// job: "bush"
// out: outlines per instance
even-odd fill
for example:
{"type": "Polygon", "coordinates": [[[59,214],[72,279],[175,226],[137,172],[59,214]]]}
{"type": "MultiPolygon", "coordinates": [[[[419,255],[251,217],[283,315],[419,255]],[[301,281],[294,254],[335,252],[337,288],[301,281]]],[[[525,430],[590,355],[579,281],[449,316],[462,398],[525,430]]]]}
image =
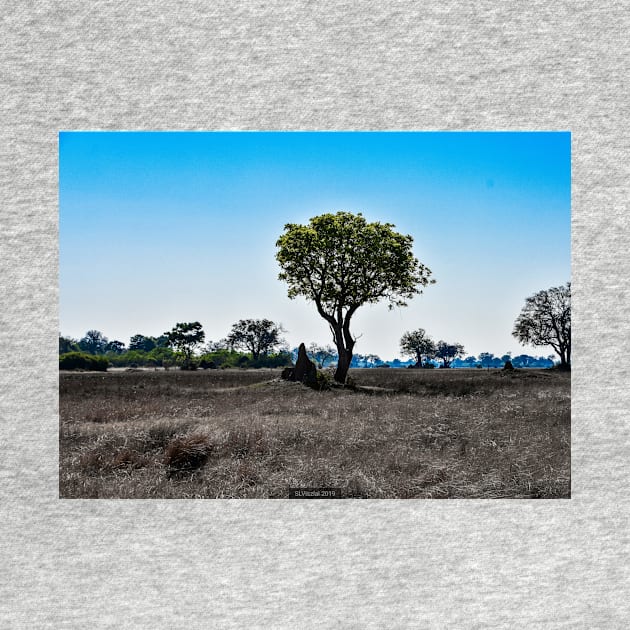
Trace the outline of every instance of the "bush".
{"type": "Polygon", "coordinates": [[[328,390],[331,388],[333,379],[329,373],[317,369],[315,381],[311,384],[309,386],[319,391],[328,390]]]}
{"type": "Polygon", "coordinates": [[[197,370],[198,366],[197,362],[193,359],[184,358],[181,362],[180,366],[180,370],[191,371],[197,370]]]}
{"type": "Polygon", "coordinates": [[[72,352],[63,354],[59,358],[59,370],[81,370],[106,371],[108,366],[108,361],[105,357],[92,355],[81,352],[72,352]]]}

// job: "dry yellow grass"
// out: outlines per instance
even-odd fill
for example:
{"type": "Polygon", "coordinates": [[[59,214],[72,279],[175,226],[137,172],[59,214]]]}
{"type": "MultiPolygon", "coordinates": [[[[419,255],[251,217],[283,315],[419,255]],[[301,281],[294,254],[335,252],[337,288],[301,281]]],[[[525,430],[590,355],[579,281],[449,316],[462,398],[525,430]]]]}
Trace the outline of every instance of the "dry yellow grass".
{"type": "Polygon", "coordinates": [[[231,370],[190,373],[176,372],[61,373],[60,378],[60,497],[96,498],[287,498],[289,487],[338,487],[347,498],[558,498],[570,496],[570,374],[538,370],[519,370],[512,374],[474,370],[410,370],[376,369],[350,371],[357,384],[376,388],[373,392],[342,390],[316,392],[301,385],[277,380],[278,370],[231,370]]]}

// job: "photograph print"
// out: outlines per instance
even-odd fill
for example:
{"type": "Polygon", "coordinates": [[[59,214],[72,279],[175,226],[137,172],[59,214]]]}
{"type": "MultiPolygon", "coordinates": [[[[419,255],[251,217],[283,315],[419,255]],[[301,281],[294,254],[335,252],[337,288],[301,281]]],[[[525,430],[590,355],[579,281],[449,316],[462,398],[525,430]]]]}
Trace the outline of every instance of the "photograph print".
{"type": "Polygon", "coordinates": [[[246,499],[558,499],[571,497],[571,133],[564,131],[482,132],[66,132],[59,132],[59,248],[60,270],[59,376],[59,498],[246,499]]]}

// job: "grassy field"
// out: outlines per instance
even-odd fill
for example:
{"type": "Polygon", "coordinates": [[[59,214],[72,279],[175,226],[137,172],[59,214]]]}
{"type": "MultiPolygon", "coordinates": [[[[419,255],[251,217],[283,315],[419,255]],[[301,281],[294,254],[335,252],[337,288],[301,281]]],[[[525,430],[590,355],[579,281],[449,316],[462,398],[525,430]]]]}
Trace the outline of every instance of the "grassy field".
{"type": "Polygon", "coordinates": [[[570,374],[541,370],[518,370],[513,373],[481,370],[430,370],[378,369],[350,370],[351,377],[363,390],[314,391],[299,384],[279,381],[279,370],[167,371],[125,371],[102,373],[60,373],[60,496],[64,498],[287,498],[288,487],[337,487],[346,498],[568,498],[570,494],[570,374]]]}

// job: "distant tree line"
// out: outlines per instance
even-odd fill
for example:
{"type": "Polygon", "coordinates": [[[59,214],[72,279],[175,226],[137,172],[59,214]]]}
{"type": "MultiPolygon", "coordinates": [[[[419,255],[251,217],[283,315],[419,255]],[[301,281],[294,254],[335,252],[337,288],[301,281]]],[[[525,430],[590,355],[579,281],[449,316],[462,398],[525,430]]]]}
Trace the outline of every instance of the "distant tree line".
{"type": "MultiPolygon", "coordinates": [[[[422,355],[421,362],[413,359],[405,361],[398,359],[384,361],[376,354],[353,354],[351,368],[377,368],[381,367],[398,368],[420,367],[429,368],[502,368],[509,360],[514,367],[523,368],[549,368],[555,366],[553,355],[545,357],[522,354],[515,356],[508,352],[500,357],[488,352],[481,352],[479,356],[453,357],[455,351],[463,350],[460,344],[448,344],[444,341],[435,345],[435,354],[428,352],[422,355]]],[[[332,347],[311,343],[307,348],[307,353],[319,368],[336,367],[337,356],[332,347]]],[[[298,348],[293,348],[290,353],[291,359],[295,362],[298,352],[298,348]]]]}
{"type": "Polygon", "coordinates": [[[110,341],[99,330],[90,330],[79,340],[59,335],[60,369],[71,369],[104,370],[109,365],[116,367],[176,367],[186,370],[240,367],[282,367],[291,365],[291,355],[281,335],[282,327],[267,319],[258,320],[246,319],[235,323],[226,338],[216,342],[211,341],[203,347],[205,333],[200,322],[179,322],[169,331],[157,337],[139,334],[132,335],[127,346],[119,340],[110,341]]]}
{"type": "MultiPolygon", "coordinates": [[[[267,319],[242,319],[235,323],[226,337],[217,342],[210,341],[204,348],[205,334],[199,321],[178,323],[170,330],[157,337],[136,334],[131,337],[128,346],[118,340],[109,341],[99,330],[89,330],[80,340],[59,336],[60,369],[107,369],[108,365],[119,367],[160,366],[166,368],[176,366],[182,369],[241,367],[282,367],[291,365],[297,357],[297,347],[290,351],[281,335],[284,331],[282,326],[267,319]]],[[[400,349],[403,355],[412,358],[405,362],[396,359],[386,362],[374,354],[346,353],[343,359],[352,368],[388,367],[445,368],[500,368],[509,363],[514,367],[548,368],[554,366],[554,356],[534,357],[524,354],[513,357],[509,352],[499,357],[485,351],[477,356],[465,356],[464,346],[457,342],[433,341],[422,328],[404,333],[400,340],[400,349]]],[[[559,368],[570,369],[571,347],[571,333],[570,282],[566,285],[539,292],[528,298],[514,326],[513,334],[520,342],[540,346],[551,346],[560,357],[559,368]]],[[[339,368],[339,354],[336,348],[311,343],[306,352],[320,368],[334,367],[337,375],[339,368]]]]}

